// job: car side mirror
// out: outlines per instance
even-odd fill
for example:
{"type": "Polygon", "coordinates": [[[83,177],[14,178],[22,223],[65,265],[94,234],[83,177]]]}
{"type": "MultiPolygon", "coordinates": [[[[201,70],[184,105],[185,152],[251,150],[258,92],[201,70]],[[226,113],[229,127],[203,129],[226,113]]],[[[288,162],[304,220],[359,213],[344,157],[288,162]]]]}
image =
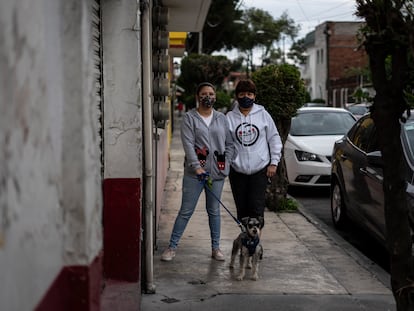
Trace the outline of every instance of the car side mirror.
{"type": "Polygon", "coordinates": [[[369,165],[382,168],[384,165],[383,158],[382,160],[382,155],[381,151],[372,151],[374,152],[367,153],[367,160],[369,165]]]}

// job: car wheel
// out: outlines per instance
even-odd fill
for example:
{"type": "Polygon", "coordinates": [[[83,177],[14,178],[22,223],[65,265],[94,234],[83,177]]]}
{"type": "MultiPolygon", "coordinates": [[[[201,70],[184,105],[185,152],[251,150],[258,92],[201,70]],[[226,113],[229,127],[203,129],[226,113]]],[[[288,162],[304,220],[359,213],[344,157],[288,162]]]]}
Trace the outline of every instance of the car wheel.
{"type": "Polygon", "coordinates": [[[334,182],[332,191],[331,196],[331,213],[332,219],[334,226],[338,228],[342,228],[345,227],[347,220],[346,213],[346,209],[345,205],[341,188],[337,182],[334,182]]]}

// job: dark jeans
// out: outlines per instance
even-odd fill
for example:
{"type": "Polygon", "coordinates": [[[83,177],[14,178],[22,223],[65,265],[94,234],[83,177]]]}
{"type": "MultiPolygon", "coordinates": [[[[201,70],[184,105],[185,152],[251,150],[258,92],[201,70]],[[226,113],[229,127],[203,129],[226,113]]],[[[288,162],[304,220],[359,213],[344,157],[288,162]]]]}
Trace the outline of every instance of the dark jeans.
{"type": "Polygon", "coordinates": [[[230,170],[229,179],[237,211],[237,219],[240,220],[245,217],[251,217],[264,216],[265,202],[265,195],[268,179],[266,175],[267,167],[254,174],[250,175],[243,174],[236,171],[232,168],[230,170]]]}

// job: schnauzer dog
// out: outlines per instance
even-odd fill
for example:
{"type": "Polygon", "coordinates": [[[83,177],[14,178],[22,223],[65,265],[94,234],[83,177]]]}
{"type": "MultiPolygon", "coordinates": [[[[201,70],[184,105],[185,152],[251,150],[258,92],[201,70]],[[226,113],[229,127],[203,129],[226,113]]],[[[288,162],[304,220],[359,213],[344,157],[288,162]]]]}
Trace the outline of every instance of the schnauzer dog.
{"type": "Polygon", "coordinates": [[[240,272],[238,276],[237,275],[237,280],[243,280],[245,273],[246,267],[250,266],[252,269],[252,280],[258,280],[259,276],[258,274],[259,262],[262,258],[263,254],[263,249],[260,243],[261,229],[263,228],[264,222],[263,217],[251,218],[253,217],[247,217],[243,218],[241,222],[245,229],[233,242],[232,252],[231,257],[230,268],[234,268],[234,264],[235,260],[237,254],[240,253],[240,272]]]}

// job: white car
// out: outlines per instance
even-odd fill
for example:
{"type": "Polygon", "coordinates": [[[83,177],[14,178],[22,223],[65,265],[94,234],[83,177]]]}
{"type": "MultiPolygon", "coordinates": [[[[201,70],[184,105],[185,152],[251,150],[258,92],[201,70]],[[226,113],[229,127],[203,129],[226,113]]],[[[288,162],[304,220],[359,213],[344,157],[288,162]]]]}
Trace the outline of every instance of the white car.
{"type": "Polygon", "coordinates": [[[330,186],[331,166],[331,158],[334,142],[342,138],[356,121],[355,116],[347,110],[342,108],[323,107],[299,108],[296,116],[292,118],[290,131],[284,147],[284,157],[286,166],[289,185],[296,186],[330,186]]]}
{"type": "Polygon", "coordinates": [[[365,104],[346,104],[346,109],[348,110],[358,119],[364,115],[365,114],[369,112],[370,106],[371,105],[365,104]]]}

